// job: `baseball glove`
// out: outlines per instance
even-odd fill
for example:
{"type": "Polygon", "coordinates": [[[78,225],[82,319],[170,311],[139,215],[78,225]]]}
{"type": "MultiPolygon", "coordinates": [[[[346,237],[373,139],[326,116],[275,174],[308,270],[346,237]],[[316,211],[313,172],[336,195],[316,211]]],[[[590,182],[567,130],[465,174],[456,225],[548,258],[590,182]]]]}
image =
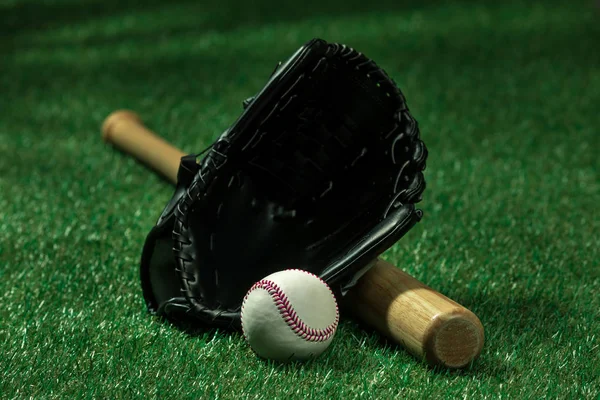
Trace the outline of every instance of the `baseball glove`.
{"type": "Polygon", "coordinates": [[[414,205],[420,201],[425,185],[423,173],[428,152],[420,139],[417,122],[410,114],[403,95],[387,74],[363,54],[347,46],[313,38],[277,68],[261,91],[254,97],[245,101],[243,114],[215,142],[202,157],[191,155],[182,159],[175,194],[147,237],[141,261],[141,282],[148,310],[175,322],[184,322],[206,327],[239,328],[241,303],[246,292],[256,281],[276,271],[291,268],[303,269],[318,275],[339,295],[343,295],[380,254],[393,245],[421,219],[422,213],[414,205]]]}

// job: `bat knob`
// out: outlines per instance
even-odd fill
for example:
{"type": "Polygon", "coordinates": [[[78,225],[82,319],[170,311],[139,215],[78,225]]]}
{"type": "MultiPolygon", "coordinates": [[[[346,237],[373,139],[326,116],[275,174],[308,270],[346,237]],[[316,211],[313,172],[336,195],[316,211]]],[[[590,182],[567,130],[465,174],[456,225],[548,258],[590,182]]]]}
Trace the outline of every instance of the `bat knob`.
{"type": "Polygon", "coordinates": [[[136,123],[142,123],[141,119],[135,112],[127,110],[118,110],[113,112],[107,116],[103,122],[101,127],[102,139],[106,142],[110,143],[114,141],[113,138],[114,128],[119,122],[128,121],[132,121],[136,123]]]}

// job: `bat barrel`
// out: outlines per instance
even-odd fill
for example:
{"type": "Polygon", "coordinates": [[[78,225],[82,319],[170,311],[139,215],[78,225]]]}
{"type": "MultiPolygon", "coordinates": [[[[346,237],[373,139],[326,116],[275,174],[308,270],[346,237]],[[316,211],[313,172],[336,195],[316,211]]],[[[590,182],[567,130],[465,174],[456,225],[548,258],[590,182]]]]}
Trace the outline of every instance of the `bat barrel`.
{"type": "Polygon", "coordinates": [[[348,305],[350,310],[364,322],[403,346],[417,358],[426,359],[431,365],[439,365],[449,368],[461,368],[467,366],[479,356],[484,342],[484,330],[480,321],[474,313],[445,296],[432,289],[385,261],[379,259],[374,267],[369,270],[348,293],[348,305]]]}

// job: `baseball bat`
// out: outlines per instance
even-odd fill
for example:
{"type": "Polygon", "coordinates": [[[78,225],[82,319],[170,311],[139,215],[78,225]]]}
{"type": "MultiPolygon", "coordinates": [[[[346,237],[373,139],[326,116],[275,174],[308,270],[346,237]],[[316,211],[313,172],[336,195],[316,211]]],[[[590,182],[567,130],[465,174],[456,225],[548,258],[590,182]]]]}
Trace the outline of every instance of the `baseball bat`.
{"type": "MultiPolygon", "coordinates": [[[[384,260],[378,259],[373,266],[360,278],[356,284],[342,299],[343,305],[352,315],[402,346],[416,357],[425,360],[430,364],[453,368],[462,368],[468,366],[480,355],[484,341],[484,329],[478,317],[468,309],[422,283],[384,260]]],[[[135,113],[125,110],[114,111],[107,117],[102,125],[102,136],[104,141],[129,154],[175,183],[181,157],[187,154],[168,143],[146,127],[135,113]]]]}

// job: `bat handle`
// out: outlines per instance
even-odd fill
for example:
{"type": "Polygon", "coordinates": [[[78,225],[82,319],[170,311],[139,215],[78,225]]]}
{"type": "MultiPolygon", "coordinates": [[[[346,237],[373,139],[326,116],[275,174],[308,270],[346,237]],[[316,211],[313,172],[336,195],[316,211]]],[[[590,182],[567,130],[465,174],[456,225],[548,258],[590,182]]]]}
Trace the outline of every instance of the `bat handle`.
{"type": "Polygon", "coordinates": [[[177,183],[177,174],[181,157],[186,154],[161,138],[157,134],[146,128],[137,114],[131,111],[125,110],[119,110],[110,114],[104,121],[102,125],[102,137],[104,141],[111,144],[125,153],[133,155],[135,158],[153,169],[173,183],[177,183]]]}

